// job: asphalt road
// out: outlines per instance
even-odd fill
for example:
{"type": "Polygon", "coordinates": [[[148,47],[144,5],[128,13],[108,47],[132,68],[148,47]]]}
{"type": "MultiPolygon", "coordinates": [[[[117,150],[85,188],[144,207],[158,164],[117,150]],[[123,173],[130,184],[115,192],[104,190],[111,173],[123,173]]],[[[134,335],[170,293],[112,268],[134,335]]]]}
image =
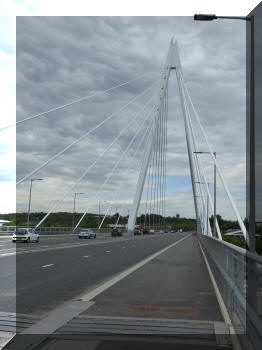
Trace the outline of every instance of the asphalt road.
{"type": "Polygon", "coordinates": [[[28,244],[20,243],[16,244],[17,255],[14,255],[15,245],[11,243],[9,239],[0,237],[0,257],[1,261],[0,276],[1,285],[0,306],[0,312],[14,312],[15,302],[16,302],[16,313],[40,315],[44,316],[60,304],[76,297],[83,293],[87,292],[108,279],[152,254],[171,244],[185,235],[187,233],[170,234],[158,234],[147,236],[109,237],[99,237],[95,240],[80,240],[75,236],[63,236],[41,237],[40,242],[28,244]],[[15,299],[15,286],[17,295],[15,299]]]}

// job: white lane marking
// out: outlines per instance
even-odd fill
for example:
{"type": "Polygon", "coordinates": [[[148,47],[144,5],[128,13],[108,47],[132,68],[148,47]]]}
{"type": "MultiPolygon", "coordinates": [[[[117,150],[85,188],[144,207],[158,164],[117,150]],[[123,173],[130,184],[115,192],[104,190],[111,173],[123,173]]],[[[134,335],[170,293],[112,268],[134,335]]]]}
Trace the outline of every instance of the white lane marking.
{"type": "Polygon", "coordinates": [[[189,237],[191,237],[191,233],[190,235],[186,236],[175,242],[163,249],[153,254],[136,264],[122,272],[117,275],[110,280],[102,284],[91,291],[85,294],[80,296],[81,300],[86,301],[90,301],[95,297],[114,285],[115,284],[143,266],[163,253],[174,246],[178,244],[189,237]]]}
{"type": "Polygon", "coordinates": [[[44,268],[53,266],[55,264],[48,264],[46,265],[41,266],[44,268]]]}
{"type": "MultiPolygon", "coordinates": [[[[64,249],[77,248],[84,246],[89,246],[101,244],[113,243],[129,241],[134,239],[133,237],[129,238],[124,238],[117,240],[110,240],[112,239],[107,240],[103,240],[96,242],[89,242],[85,243],[81,242],[81,243],[72,244],[65,246],[60,246],[45,248],[44,249],[42,248],[47,246],[41,246],[41,248],[35,248],[31,250],[23,249],[19,250],[18,249],[16,253],[17,255],[24,254],[35,253],[42,252],[58,250],[64,249]]],[[[140,239],[149,240],[154,238],[156,237],[137,237],[136,239],[140,239]]],[[[1,258],[1,253],[0,256],[1,258]]]]}
{"type": "Polygon", "coordinates": [[[110,253],[112,251],[109,250],[107,251],[106,252],[106,253],[110,253]]]}
{"type": "Polygon", "coordinates": [[[8,253],[0,254],[1,257],[9,256],[17,254],[14,252],[12,253],[8,253]]]}
{"type": "Polygon", "coordinates": [[[0,335],[0,349],[4,349],[5,345],[7,345],[10,341],[16,334],[16,333],[1,332],[0,335]]]}
{"type": "Polygon", "coordinates": [[[84,258],[88,258],[90,256],[88,255],[84,256],[82,257],[84,258]]]}
{"type": "Polygon", "coordinates": [[[117,241],[115,240],[103,240],[98,242],[94,242],[80,243],[72,244],[64,246],[60,246],[45,248],[44,249],[42,248],[46,246],[40,246],[42,247],[41,249],[37,249],[37,248],[32,250],[22,249],[16,253],[19,254],[23,254],[32,253],[49,251],[54,250],[67,249],[72,248],[76,248],[84,246],[90,246],[94,245],[112,243],[116,243],[120,241],[128,241],[132,239],[133,238],[124,238],[122,239],[117,241]]]}
{"type": "Polygon", "coordinates": [[[3,252],[12,252],[16,249],[13,247],[11,248],[4,248],[0,250],[1,254],[3,252]]]}
{"type": "Polygon", "coordinates": [[[231,320],[224,302],[222,297],[221,295],[215,279],[209,264],[204,251],[200,242],[198,240],[199,246],[200,248],[205,262],[208,270],[209,276],[213,285],[214,290],[217,298],[221,313],[222,313],[225,323],[229,326],[230,330],[230,334],[235,334],[234,327],[233,329],[230,327],[233,327],[232,324],[231,320]],[[234,332],[232,333],[231,332],[232,330],[234,332]]]}
{"type": "Polygon", "coordinates": [[[242,348],[237,337],[235,337],[236,332],[233,324],[229,315],[221,294],[218,287],[214,276],[207,259],[204,251],[200,242],[198,241],[204,260],[205,261],[208,272],[218,301],[219,307],[225,322],[228,325],[229,329],[230,336],[233,346],[233,348],[237,350],[241,350],[242,348]]]}

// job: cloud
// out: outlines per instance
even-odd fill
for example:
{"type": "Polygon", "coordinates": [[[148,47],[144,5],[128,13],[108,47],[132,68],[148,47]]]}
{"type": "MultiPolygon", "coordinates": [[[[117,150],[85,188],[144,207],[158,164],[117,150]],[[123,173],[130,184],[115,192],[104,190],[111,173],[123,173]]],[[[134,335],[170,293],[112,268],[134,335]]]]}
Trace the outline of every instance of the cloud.
{"type": "MultiPolygon", "coordinates": [[[[75,99],[145,74],[144,78],[102,96],[77,104],[35,120],[17,126],[17,179],[21,178],[65,147],[155,82],[159,82],[170,40],[174,34],[178,41],[184,76],[194,104],[212,145],[218,154],[218,159],[229,187],[237,194],[242,217],[244,216],[245,152],[245,25],[233,21],[204,23],[195,22],[189,17],[17,17],[17,121],[55,106],[61,105],[75,99]]],[[[153,94],[148,92],[103,126],[39,172],[36,176],[43,177],[45,181],[34,184],[34,201],[32,209],[44,211],[61,195],[102,152],[143,106],[153,94]]],[[[188,177],[189,171],[185,135],[178,89],[174,74],[170,76],[169,99],[167,173],[175,181],[167,187],[167,211],[170,215],[178,213],[182,216],[194,217],[194,212],[190,181],[185,181],[185,193],[178,196],[174,194],[181,191],[179,179],[188,177]]],[[[95,193],[127,146],[144,117],[145,113],[139,117],[137,122],[124,133],[117,143],[75,189],[86,193],[86,199],[79,201],[79,210],[83,210],[91,203],[91,210],[99,210],[95,193]]],[[[117,169],[115,176],[105,187],[101,199],[122,202],[125,213],[135,189],[142,149],[137,160],[127,173],[138,141],[142,136],[142,131],[117,169]],[[117,190],[119,196],[114,200],[114,194],[117,190]],[[118,185],[123,178],[123,185],[118,185]]],[[[28,182],[17,187],[17,211],[27,210],[28,182]]],[[[218,211],[223,217],[234,218],[233,212],[224,204],[225,198],[222,194],[222,185],[218,183],[221,200],[218,204],[218,211]]],[[[212,162],[205,156],[201,157],[208,173],[208,181],[213,182],[212,162]]],[[[71,210],[73,193],[71,194],[57,210],[71,210]]],[[[207,150],[194,120],[200,149],[207,150]]],[[[157,94],[157,84],[151,90],[157,94]]]]}

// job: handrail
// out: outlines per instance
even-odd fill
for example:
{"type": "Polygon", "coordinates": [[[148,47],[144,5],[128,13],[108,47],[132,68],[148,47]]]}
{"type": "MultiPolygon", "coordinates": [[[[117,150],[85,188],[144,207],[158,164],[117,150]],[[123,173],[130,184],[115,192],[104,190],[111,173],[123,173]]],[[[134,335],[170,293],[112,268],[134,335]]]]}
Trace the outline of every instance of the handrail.
{"type": "Polygon", "coordinates": [[[220,240],[215,237],[207,236],[205,234],[205,237],[207,237],[210,239],[216,240],[218,242],[228,247],[246,257],[252,260],[254,260],[259,263],[262,264],[262,256],[257,254],[258,253],[253,253],[243,248],[237,246],[231,243],[221,240],[220,240]]]}

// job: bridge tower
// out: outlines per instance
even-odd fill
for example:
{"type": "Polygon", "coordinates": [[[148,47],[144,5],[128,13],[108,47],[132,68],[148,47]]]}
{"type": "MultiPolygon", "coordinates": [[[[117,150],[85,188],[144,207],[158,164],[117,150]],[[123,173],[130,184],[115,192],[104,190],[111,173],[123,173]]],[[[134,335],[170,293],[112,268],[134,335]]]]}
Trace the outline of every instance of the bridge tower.
{"type": "Polygon", "coordinates": [[[161,80],[160,89],[154,111],[155,116],[150,130],[149,139],[144,154],[141,168],[137,183],[134,197],[132,207],[129,213],[128,226],[128,231],[132,231],[134,228],[138,211],[140,204],[143,190],[153,148],[156,141],[157,128],[165,93],[166,93],[168,87],[171,70],[175,70],[179,91],[182,108],[186,137],[187,147],[191,177],[195,211],[198,225],[198,231],[202,230],[198,205],[196,187],[196,180],[195,169],[193,159],[194,155],[192,150],[191,141],[189,134],[189,129],[190,127],[187,114],[188,113],[186,105],[185,96],[180,76],[182,72],[177,42],[174,43],[172,38],[169,48],[168,53],[161,80]]]}

